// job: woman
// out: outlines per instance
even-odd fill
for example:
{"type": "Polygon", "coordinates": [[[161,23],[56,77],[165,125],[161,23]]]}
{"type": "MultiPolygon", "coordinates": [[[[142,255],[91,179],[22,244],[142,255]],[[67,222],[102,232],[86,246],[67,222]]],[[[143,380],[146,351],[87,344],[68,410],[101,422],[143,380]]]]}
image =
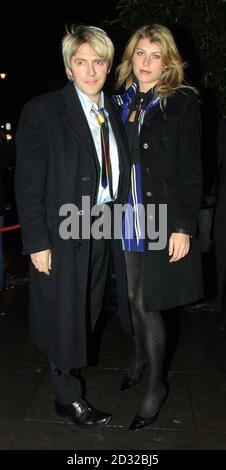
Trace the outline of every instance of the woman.
{"type": "Polygon", "coordinates": [[[128,203],[135,209],[133,215],[127,208],[123,222],[123,237],[129,299],[134,330],[134,357],[121,386],[121,391],[127,390],[140,381],[145,364],[147,369],[145,393],[140,408],[131,425],[129,430],[137,430],[153,423],[157,419],[161,406],[167,397],[167,386],[162,376],[165,346],[165,330],[160,311],[195,301],[202,296],[201,257],[196,233],[198,212],[200,203],[202,182],[200,158],[200,122],[198,101],[194,89],[184,84],[183,63],[171,33],[167,28],[161,25],[153,24],[138,29],[132,36],[127,45],[121,62],[117,70],[117,87],[125,86],[126,90],[122,95],[114,95],[114,100],[120,108],[130,147],[132,162],[131,188],[128,203]],[[150,225],[155,215],[155,228],[159,229],[159,240],[150,240],[150,225]],[[137,202],[145,206],[145,214],[141,209],[137,202]]]}

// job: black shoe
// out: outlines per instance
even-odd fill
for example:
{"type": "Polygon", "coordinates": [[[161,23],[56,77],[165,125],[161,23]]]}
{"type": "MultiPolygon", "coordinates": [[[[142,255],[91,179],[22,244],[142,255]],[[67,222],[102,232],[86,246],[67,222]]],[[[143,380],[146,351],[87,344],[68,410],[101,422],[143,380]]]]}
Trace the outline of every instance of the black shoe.
{"type": "Polygon", "coordinates": [[[66,405],[55,402],[55,409],[58,416],[70,418],[76,426],[85,427],[93,427],[102,426],[108,424],[112,418],[112,415],[107,413],[102,412],[96,409],[85,400],[83,398],[71,404],[66,405]]]}
{"type": "Polygon", "coordinates": [[[140,415],[137,414],[133,420],[129,428],[129,431],[135,431],[143,428],[154,423],[157,419],[159,415],[161,407],[162,407],[168,397],[169,391],[168,386],[167,389],[163,399],[162,400],[160,405],[159,408],[155,414],[148,417],[144,417],[140,415]]]}
{"type": "Polygon", "coordinates": [[[121,385],[119,389],[120,392],[123,392],[129,389],[138,384],[141,380],[144,369],[146,365],[146,362],[143,366],[141,371],[136,380],[135,378],[135,380],[125,375],[122,381],[121,385]]]}
{"type": "Polygon", "coordinates": [[[151,416],[146,418],[139,415],[136,415],[132,423],[129,428],[129,431],[135,431],[143,428],[154,423],[158,417],[159,416],[160,408],[155,414],[151,416]]]}
{"type": "Polygon", "coordinates": [[[134,380],[126,376],[125,375],[122,381],[121,385],[119,389],[120,392],[123,392],[130,389],[134,386],[138,384],[141,380],[142,374],[142,372],[141,372],[138,378],[139,379],[134,380]]]}
{"type": "Polygon", "coordinates": [[[141,373],[140,376],[137,380],[134,380],[126,376],[125,375],[122,381],[121,385],[119,389],[120,392],[123,392],[131,388],[140,382],[141,373]]]}

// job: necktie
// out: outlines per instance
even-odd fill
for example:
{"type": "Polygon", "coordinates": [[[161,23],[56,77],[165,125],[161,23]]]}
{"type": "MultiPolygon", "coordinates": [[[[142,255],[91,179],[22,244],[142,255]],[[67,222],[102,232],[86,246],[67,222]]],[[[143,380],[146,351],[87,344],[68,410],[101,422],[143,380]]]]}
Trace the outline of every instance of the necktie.
{"type": "Polygon", "coordinates": [[[92,109],[95,114],[95,116],[100,127],[101,146],[102,158],[102,170],[101,183],[103,188],[109,187],[109,190],[112,201],[113,200],[112,177],[112,171],[110,158],[109,147],[109,130],[107,117],[105,113],[103,108],[99,108],[97,112],[95,108],[92,109]]]}

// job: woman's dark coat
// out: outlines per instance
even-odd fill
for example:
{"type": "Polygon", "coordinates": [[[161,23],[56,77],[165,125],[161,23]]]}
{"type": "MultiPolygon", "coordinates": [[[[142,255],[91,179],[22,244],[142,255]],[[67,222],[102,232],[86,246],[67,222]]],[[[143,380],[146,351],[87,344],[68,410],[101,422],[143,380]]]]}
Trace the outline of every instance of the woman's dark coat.
{"type": "MultiPolygon", "coordinates": [[[[59,225],[63,219],[59,215],[59,208],[66,203],[75,204],[78,208],[82,209],[82,196],[90,196],[91,208],[96,202],[98,178],[98,160],[89,127],[73,84],[69,83],[62,91],[53,92],[33,99],[25,107],[20,120],[17,137],[16,195],[25,253],[33,253],[52,248],[52,268],[50,276],[38,272],[31,264],[30,277],[30,326],[33,339],[40,348],[45,351],[59,368],[71,368],[83,366],[87,361],[87,325],[90,321],[87,317],[87,287],[90,247],[90,240],[62,240],[59,235],[59,225]]],[[[128,151],[125,145],[124,130],[113,104],[105,98],[105,103],[118,146],[120,163],[120,182],[117,202],[126,202],[129,183],[129,168],[128,151]]],[[[122,308],[124,315],[121,320],[126,330],[130,330],[130,322],[126,304],[122,308]]],[[[120,253],[119,243],[115,249],[120,253]]],[[[126,294],[124,290],[123,297],[126,303],[126,294]]],[[[123,282],[119,279],[118,285],[122,286],[123,282]]]]}
{"type": "Polygon", "coordinates": [[[142,180],[142,191],[144,204],[155,204],[157,226],[158,224],[158,204],[167,204],[167,225],[168,239],[173,231],[179,231],[192,235],[190,252],[187,256],[177,262],[169,263],[168,246],[161,250],[148,249],[148,241],[146,236],[145,245],[144,266],[142,274],[143,280],[143,298],[145,311],[168,309],[193,302],[202,296],[202,278],[201,257],[197,232],[197,221],[200,204],[202,188],[202,177],[200,151],[200,118],[198,100],[193,90],[180,88],[172,97],[168,98],[166,107],[163,112],[158,104],[145,117],[140,133],[140,157],[142,180]]]}

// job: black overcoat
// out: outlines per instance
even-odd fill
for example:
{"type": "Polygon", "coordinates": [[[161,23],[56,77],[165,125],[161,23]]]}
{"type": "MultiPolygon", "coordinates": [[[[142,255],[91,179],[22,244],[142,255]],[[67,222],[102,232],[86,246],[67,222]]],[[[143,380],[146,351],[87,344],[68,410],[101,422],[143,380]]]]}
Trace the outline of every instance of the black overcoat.
{"type": "MultiPolygon", "coordinates": [[[[30,277],[30,327],[33,339],[40,348],[45,351],[59,368],[71,368],[83,366],[87,363],[87,319],[86,315],[87,287],[90,247],[90,240],[63,240],[59,235],[59,225],[62,221],[58,211],[63,204],[75,204],[80,210],[82,206],[82,196],[90,196],[91,207],[95,204],[97,190],[99,166],[95,148],[87,121],[73,84],[69,82],[64,89],[34,98],[26,104],[19,123],[16,140],[17,146],[17,159],[15,188],[25,254],[37,252],[52,248],[52,268],[50,276],[40,273],[31,264],[30,277]]],[[[105,103],[118,146],[120,167],[120,178],[117,202],[125,202],[127,198],[130,171],[128,150],[126,146],[122,125],[116,111],[110,101],[105,96],[105,103]]],[[[123,326],[130,331],[130,321],[126,305],[122,322],[123,326]]],[[[119,280],[118,285],[124,285],[119,280]]]]}
{"type": "MultiPolygon", "coordinates": [[[[148,246],[150,239],[146,236],[145,243],[144,266],[141,275],[143,279],[143,303],[146,311],[169,309],[195,301],[202,296],[202,272],[201,257],[197,232],[197,221],[201,198],[202,188],[202,176],[200,152],[200,119],[198,99],[192,90],[180,88],[176,91],[172,97],[168,98],[166,107],[162,111],[159,105],[153,108],[146,116],[142,125],[139,138],[143,204],[147,207],[147,203],[155,206],[155,214],[150,210],[150,218],[155,217],[156,231],[158,231],[158,208],[160,204],[167,204],[167,244],[164,249],[156,250],[148,246]],[[192,235],[190,252],[187,256],[177,262],[169,263],[168,246],[169,237],[174,230],[181,231],[192,235]]],[[[153,233],[153,238],[158,239],[153,233]]]]}

